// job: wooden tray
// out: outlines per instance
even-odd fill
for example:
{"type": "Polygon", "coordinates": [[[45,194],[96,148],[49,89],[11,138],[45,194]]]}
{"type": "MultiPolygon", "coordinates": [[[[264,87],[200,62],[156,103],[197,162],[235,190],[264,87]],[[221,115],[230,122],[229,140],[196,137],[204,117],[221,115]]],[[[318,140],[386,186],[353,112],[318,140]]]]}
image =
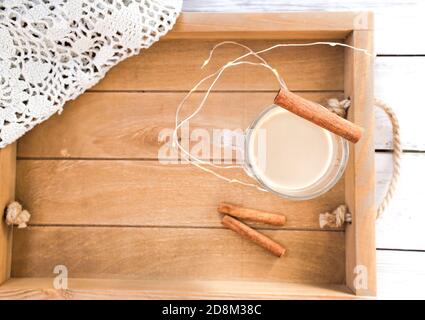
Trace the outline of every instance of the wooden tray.
{"type": "MultiPolygon", "coordinates": [[[[171,34],[139,56],[127,60],[111,70],[105,79],[75,101],[68,103],[62,115],[53,117],[10,146],[0,151],[0,204],[3,208],[16,197],[32,214],[31,225],[26,229],[9,229],[2,221],[0,236],[0,297],[13,298],[344,298],[375,295],[374,180],[372,65],[369,58],[361,53],[339,47],[321,46],[279,49],[265,55],[268,61],[282,72],[290,88],[319,103],[330,97],[350,97],[352,102],[348,118],[366,128],[365,136],[358,144],[350,146],[350,160],[344,178],[328,193],[312,201],[291,202],[248,188],[226,184],[188,164],[164,165],[157,161],[160,129],[173,127],[175,109],[184,94],[204,74],[208,73],[243,50],[229,45],[219,49],[208,70],[199,70],[210,49],[221,39],[236,39],[254,48],[263,48],[282,41],[336,40],[372,51],[373,22],[371,13],[348,12],[344,13],[289,13],[247,14],[183,13],[171,34]],[[289,221],[284,229],[257,227],[287,247],[287,255],[279,260],[221,226],[216,207],[221,200],[253,207],[284,213],[289,221]],[[318,222],[319,213],[332,209],[346,201],[353,215],[353,223],[344,229],[320,230],[318,222]],[[56,290],[53,286],[56,265],[66,265],[69,277],[68,290],[56,290]]],[[[271,103],[278,89],[274,80],[267,72],[251,67],[239,67],[225,75],[208,101],[207,107],[191,124],[205,128],[245,128],[255,115],[271,103]]],[[[234,170],[229,175],[243,177],[242,171],[234,170]]]]}

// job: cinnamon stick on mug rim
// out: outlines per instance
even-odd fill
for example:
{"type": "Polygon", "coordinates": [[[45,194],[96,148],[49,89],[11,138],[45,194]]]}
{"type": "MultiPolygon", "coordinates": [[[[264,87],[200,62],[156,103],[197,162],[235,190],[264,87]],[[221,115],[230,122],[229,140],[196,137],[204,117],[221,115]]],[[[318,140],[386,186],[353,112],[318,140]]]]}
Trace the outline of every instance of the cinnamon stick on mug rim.
{"type": "Polygon", "coordinates": [[[226,214],[244,220],[259,222],[276,226],[281,226],[285,225],[286,221],[286,216],[260,210],[248,208],[243,207],[224,202],[219,204],[218,209],[217,209],[219,213],[226,214]]]}
{"type": "Polygon", "coordinates": [[[247,225],[232,217],[228,215],[225,215],[222,220],[222,224],[226,227],[237,233],[242,236],[252,241],[256,244],[262,247],[270,252],[274,255],[278,257],[282,257],[285,253],[286,249],[279,244],[268,237],[253,229],[247,225]]]}
{"type": "Polygon", "coordinates": [[[319,126],[332,132],[335,134],[344,138],[351,142],[355,143],[359,141],[363,133],[363,128],[333,113],[321,105],[301,97],[301,96],[295,94],[287,89],[281,88],[274,100],[275,104],[305,119],[314,123],[319,126]]]}

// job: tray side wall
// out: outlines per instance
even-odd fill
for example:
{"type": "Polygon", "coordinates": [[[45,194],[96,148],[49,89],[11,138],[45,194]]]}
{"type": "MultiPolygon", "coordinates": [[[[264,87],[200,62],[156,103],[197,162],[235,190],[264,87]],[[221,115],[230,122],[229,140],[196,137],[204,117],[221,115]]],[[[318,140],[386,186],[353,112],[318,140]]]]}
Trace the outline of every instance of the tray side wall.
{"type": "Polygon", "coordinates": [[[12,229],[6,225],[4,217],[6,206],[14,199],[15,191],[16,153],[16,142],[0,150],[0,215],[1,219],[0,224],[0,285],[10,277],[11,267],[11,259],[12,237],[12,229]]]}
{"type": "MultiPolygon", "coordinates": [[[[365,296],[376,296],[375,226],[376,215],[375,200],[375,179],[373,135],[374,122],[373,87],[373,59],[360,52],[346,49],[345,82],[345,95],[351,99],[351,107],[349,113],[349,120],[361,125],[365,130],[364,135],[360,142],[355,145],[350,145],[350,158],[347,170],[345,183],[346,201],[350,211],[353,215],[353,223],[346,226],[346,284],[356,295],[365,296]]],[[[347,44],[373,52],[373,31],[354,31],[347,39],[347,44]]]]}
{"type": "Polygon", "coordinates": [[[69,279],[67,289],[54,289],[52,278],[10,278],[0,289],[0,300],[5,299],[64,299],[68,300],[103,299],[139,299],[143,300],[156,299],[351,299],[356,298],[344,285],[324,285],[320,286],[309,284],[302,284],[271,282],[262,282],[250,281],[246,282],[236,281],[173,281],[169,282],[159,281],[146,281],[99,279],[69,279]]]}
{"type": "Polygon", "coordinates": [[[369,21],[371,16],[369,12],[293,12],[287,13],[283,12],[275,13],[240,13],[236,14],[230,13],[186,13],[182,14],[178,22],[174,28],[166,37],[170,39],[180,39],[184,38],[221,39],[228,38],[251,39],[255,38],[260,39],[326,39],[330,40],[338,38],[344,38],[353,30],[368,30],[370,27],[369,21]]]}

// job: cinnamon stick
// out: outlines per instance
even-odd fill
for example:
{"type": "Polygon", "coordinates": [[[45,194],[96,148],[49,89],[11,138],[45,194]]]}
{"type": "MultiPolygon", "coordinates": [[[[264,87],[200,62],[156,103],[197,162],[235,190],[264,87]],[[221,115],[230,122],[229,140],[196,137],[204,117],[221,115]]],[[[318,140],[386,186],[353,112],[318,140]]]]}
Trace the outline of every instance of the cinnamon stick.
{"type": "Polygon", "coordinates": [[[319,126],[332,132],[354,143],[359,141],[363,133],[363,128],[345,119],[338,116],[319,104],[312,102],[297,95],[286,89],[281,88],[273,103],[305,119],[314,123],[319,126]]]}
{"type": "Polygon", "coordinates": [[[286,221],[286,217],[282,215],[267,212],[250,208],[246,208],[228,203],[223,202],[219,204],[218,209],[217,209],[219,213],[231,215],[231,216],[245,220],[264,223],[277,226],[281,226],[285,225],[286,221]]]}
{"type": "Polygon", "coordinates": [[[283,256],[286,250],[281,245],[255,230],[243,223],[232,217],[228,215],[225,215],[222,220],[222,224],[226,227],[237,233],[242,236],[252,241],[258,245],[269,251],[276,256],[279,257],[283,256]]]}

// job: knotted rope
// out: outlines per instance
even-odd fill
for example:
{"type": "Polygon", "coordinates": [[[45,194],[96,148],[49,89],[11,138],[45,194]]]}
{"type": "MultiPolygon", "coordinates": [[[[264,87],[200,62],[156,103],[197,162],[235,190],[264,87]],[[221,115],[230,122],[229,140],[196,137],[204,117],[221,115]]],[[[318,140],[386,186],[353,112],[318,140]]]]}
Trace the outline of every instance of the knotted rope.
{"type": "Polygon", "coordinates": [[[6,224],[9,225],[15,225],[19,227],[17,228],[26,228],[31,216],[27,210],[23,210],[22,205],[16,201],[14,201],[7,206],[6,213],[6,224]]]}
{"type": "Polygon", "coordinates": [[[351,222],[351,215],[348,211],[348,207],[345,205],[340,205],[331,213],[327,212],[323,214],[320,214],[319,218],[319,222],[320,228],[329,227],[340,227],[346,222],[351,222]]]}
{"type": "MultiPolygon", "coordinates": [[[[400,136],[400,129],[398,120],[393,110],[385,103],[379,99],[375,99],[374,105],[381,108],[388,116],[392,124],[393,140],[393,168],[392,177],[387,191],[382,201],[377,209],[376,219],[380,218],[393,197],[399,180],[400,174],[401,160],[402,150],[400,136]]],[[[339,206],[331,212],[323,213],[319,215],[319,222],[320,228],[328,227],[341,228],[345,222],[350,223],[352,218],[347,206],[345,204],[339,206]]],[[[329,99],[327,108],[331,111],[342,117],[346,117],[347,110],[350,105],[350,100],[346,99],[339,101],[336,99],[329,99]]]]}
{"type": "Polygon", "coordinates": [[[327,101],[328,105],[326,107],[327,109],[341,117],[346,118],[347,116],[347,111],[351,103],[349,99],[345,99],[340,101],[338,99],[332,98],[327,101]]]}
{"type": "Polygon", "coordinates": [[[387,192],[377,210],[377,218],[381,217],[386,208],[393,197],[399,180],[400,174],[402,149],[400,137],[400,129],[398,120],[396,115],[392,109],[384,102],[378,99],[375,99],[375,105],[381,108],[388,116],[392,124],[393,142],[393,167],[392,178],[389,185],[387,192]]]}

